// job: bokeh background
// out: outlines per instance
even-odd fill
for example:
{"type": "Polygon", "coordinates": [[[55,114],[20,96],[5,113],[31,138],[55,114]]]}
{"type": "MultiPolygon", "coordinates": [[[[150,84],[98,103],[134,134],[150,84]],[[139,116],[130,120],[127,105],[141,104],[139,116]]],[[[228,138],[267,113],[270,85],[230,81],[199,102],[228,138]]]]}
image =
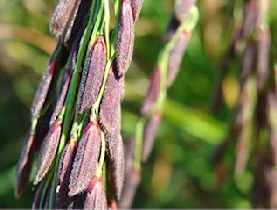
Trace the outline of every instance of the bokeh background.
{"type": "MultiPolygon", "coordinates": [[[[238,83],[234,74],[230,73],[223,82],[223,95],[225,104],[223,108],[215,114],[211,114],[210,106],[215,86],[220,58],[230,43],[235,20],[231,16],[231,9],[235,1],[211,0],[201,0],[197,3],[200,14],[200,19],[193,33],[182,63],[181,70],[174,84],[168,92],[168,99],[163,111],[163,119],[156,138],[152,155],[147,163],[143,164],[141,183],[136,195],[133,207],[138,208],[250,208],[248,194],[253,178],[249,170],[239,179],[233,179],[233,169],[229,167],[224,167],[216,171],[213,160],[217,147],[228,134],[228,126],[233,117],[235,103],[238,92],[238,83]]],[[[19,199],[14,198],[14,183],[16,166],[29,124],[30,108],[37,86],[47,65],[49,56],[55,48],[56,40],[49,34],[48,23],[55,6],[56,0],[1,0],[0,5],[0,153],[0,208],[30,208],[36,188],[31,181],[28,187],[19,199]]],[[[149,83],[149,78],[158,56],[165,30],[173,9],[174,0],[144,0],[141,16],[136,26],[136,38],[133,63],[126,76],[125,100],[122,105],[123,112],[122,123],[122,134],[125,141],[129,140],[134,133],[140,107],[149,83]]],[[[225,157],[227,162],[232,163],[234,159],[234,153],[231,149],[225,157]]],[[[237,19],[241,18],[241,10],[237,10],[237,19]]],[[[239,68],[235,63],[233,68],[239,68]]]]}

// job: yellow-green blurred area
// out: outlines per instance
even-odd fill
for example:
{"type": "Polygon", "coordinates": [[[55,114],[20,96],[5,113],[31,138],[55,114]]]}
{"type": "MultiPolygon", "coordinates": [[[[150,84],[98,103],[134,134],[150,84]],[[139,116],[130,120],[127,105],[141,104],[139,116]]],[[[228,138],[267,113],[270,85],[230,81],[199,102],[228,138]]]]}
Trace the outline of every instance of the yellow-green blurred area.
{"type": "MultiPolygon", "coordinates": [[[[141,184],[137,191],[133,207],[138,208],[249,208],[250,204],[247,197],[252,180],[252,175],[247,172],[238,180],[233,179],[233,169],[223,165],[217,178],[213,161],[214,154],[218,145],[228,136],[228,124],[233,116],[233,110],[238,92],[238,82],[235,75],[231,74],[227,76],[223,83],[223,96],[225,103],[224,107],[215,116],[210,113],[210,104],[214,89],[218,68],[219,59],[230,43],[234,25],[234,20],[230,18],[232,1],[212,0],[207,1],[203,0],[197,3],[200,14],[200,19],[193,33],[182,63],[181,69],[173,86],[169,89],[167,102],[164,107],[162,121],[155,140],[153,152],[147,163],[143,164],[142,171],[141,184]]],[[[50,34],[48,28],[48,23],[56,3],[54,0],[1,0],[0,5],[0,137],[1,142],[0,151],[0,208],[30,208],[37,187],[32,185],[32,180],[20,199],[14,198],[14,190],[15,170],[22,146],[30,124],[30,107],[37,87],[48,62],[48,57],[54,49],[56,41],[50,34]]],[[[148,86],[151,72],[156,62],[165,30],[173,9],[174,0],[144,0],[142,12],[136,26],[136,37],[133,62],[126,76],[125,99],[122,105],[122,135],[126,142],[133,136],[138,119],[140,107],[148,86]]],[[[233,151],[225,157],[227,162],[233,162],[233,151]]],[[[237,18],[242,17],[239,10],[237,18]]],[[[237,64],[231,68],[239,68],[237,64]]]]}

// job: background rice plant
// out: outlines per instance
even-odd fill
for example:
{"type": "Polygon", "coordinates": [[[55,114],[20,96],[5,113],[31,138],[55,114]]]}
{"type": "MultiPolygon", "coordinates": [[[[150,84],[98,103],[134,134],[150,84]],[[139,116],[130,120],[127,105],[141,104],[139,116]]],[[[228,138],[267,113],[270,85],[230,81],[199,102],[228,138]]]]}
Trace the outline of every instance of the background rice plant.
{"type": "MultiPolygon", "coordinates": [[[[192,36],[182,63],[181,70],[173,86],[169,89],[168,98],[164,108],[164,115],[154,145],[154,149],[149,161],[143,165],[141,184],[138,190],[134,203],[134,207],[141,208],[161,208],[180,207],[184,208],[211,207],[247,208],[251,206],[247,195],[253,180],[253,176],[248,169],[243,178],[234,182],[233,178],[232,169],[224,165],[217,168],[218,174],[220,178],[226,177],[220,189],[220,179],[216,179],[212,158],[217,147],[228,133],[228,124],[233,117],[235,100],[239,90],[238,81],[234,72],[230,72],[223,82],[223,98],[226,104],[216,115],[212,115],[209,110],[209,102],[213,92],[221,56],[229,46],[234,26],[241,18],[242,5],[236,5],[235,17],[231,18],[232,2],[228,1],[211,0],[198,2],[200,13],[200,20],[192,36]]],[[[22,145],[24,139],[29,126],[29,111],[35,91],[46,66],[49,54],[54,50],[55,40],[48,33],[48,22],[57,1],[27,0],[0,1],[0,88],[1,92],[0,103],[0,137],[1,141],[0,154],[1,161],[0,168],[0,208],[17,208],[30,207],[33,200],[35,189],[30,184],[28,188],[19,200],[15,200],[13,192],[15,169],[22,145]]],[[[134,133],[140,107],[148,85],[151,72],[156,62],[165,30],[173,8],[173,1],[165,0],[155,1],[145,0],[142,12],[136,26],[136,39],[133,63],[126,76],[125,98],[123,102],[122,133],[124,139],[130,139],[134,133]]],[[[232,161],[234,153],[228,152],[224,158],[228,161],[232,161]]],[[[230,68],[236,70],[239,66],[239,62],[234,62],[230,68]]],[[[273,20],[276,26],[276,13],[273,20]]]]}

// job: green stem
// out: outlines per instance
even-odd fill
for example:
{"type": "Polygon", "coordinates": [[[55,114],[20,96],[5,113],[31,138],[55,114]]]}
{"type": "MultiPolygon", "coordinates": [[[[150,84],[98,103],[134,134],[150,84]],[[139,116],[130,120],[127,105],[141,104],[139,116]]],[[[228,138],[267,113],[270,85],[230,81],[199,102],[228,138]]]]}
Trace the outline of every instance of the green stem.
{"type": "Polygon", "coordinates": [[[104,0],[104,27],[105,41],[106,45],[107,61],[109,58],[111,53],[110,44],[109,30],[110,24],[110,15],[109,0],[104,0]]]}
{"type": "Polygon", "coordinates": [[[160,54],[158,58],[158,65],[160,68],[161,81],[160,84],[160,93],[156,102],[155,103],[153,108],[148,115],[141,116],[136,128],[136,145],[134,161],[134,166],[136,167],[140,167],[142,147],[143,141],[143,136],[145,124],[148,118],[152,116],[153,114],[162,109],[166,99],[167,93],[167,72],[168,60],[170,53],[173,49],[175,44],[180,36],[186,31],[189,33],[192,31],[195,26],[197,22],[199,17],[198,10],[195,5],[193,6],[190,11],[190,15],[188,16],[187,20],[182,23],[176,31],[174,35],[171,39],[161,50],[160,54]]]}
{"type": "MultiPolygon", "coordinates": [[[[46,194],[50,184],[50,182],[51,178],[50,180],[51,175],[49,175],[48,179],[47,179],[43,188],[41,198],[45,198],[46,194]]],[[[43,207],[43,201],[45,200],[41,199],[40,201],[40,205],[39,208],[42,209],[43,207]]],[[[41,184],[43,184],[42,182],[41,184]]]]}
{"type": "MultiPolygon", "coordinates": [[[[66,100],[66,102],[60,117],[62,118],[63,116],[63,126],[62,133],[59,145],[55,163],[55,172],[56,174],[58,168],[59,162],[60,161],[63,149],[66,142],[68,131],[69,133],[70,125],[70,120],[73,108],[73,104],[75,103],[75,99],[77,90],[78,82],[78,77],[81,70],[82,69],[83,61],[88,40],[89,40],[93,26],[93,22],[94,14],[95,13],[91,12],[90,15],[88,23],[81,40],[79,46],[79,50],[77,56],[77,60],[76,67],[71,80],[66,100]]],[[[55,193],[56,179],[54,178],[52,182],[52,190],[49,202],[49,206],[52,206],[55,193]]],[[[94,9],[95,4],[92,4],[91,9],[92,12],[94,9]]]]}
{"type": "Polygon", "coordinates": [[[160,91],[161,89],[160,94],[154,108],[153,112],[156,112],[156,110],[162,110],[162,108],[165,102],[167,94],[167,74],[168,68],[167,70],[168,63],[168,59],[170,54],[173,49],[175,44],[184,31],[188,32],[186,33],[191,33],[191,32],[195,26],[199,18],[199,16],[198,9],[194,6],[193,6],[190,11],[190,15],[188,16],[187,20],[182,23],[176,31],[174,35],[170,41],[165,45],[158,59],[158,65],[160,66],[161,76],[160,91]]]}
{"type": "Polygon", "coordinates": [[[96,173],[97,178],[98,177],[100,177],[102,173],[104,164],[105,162],[105,155],[106,145],[104,133],[105,132],[101,131],[101,151],[98,165],[96,173]]]}
{"type": "Polygon", "coordinates": [[[114,6],[115,16],[118,17],[119,10],[121,2],[121,0],[114,0],[114,6]]]}
{"type": "Polygon", "coordinates": [[[115,26],[114,30],[112,31],[111,38],[110,42],[112,43],[110,44],[114,46],[112,47],[111,48],[111,56],[112,58],[115,54],[115,46],[117,42],[118,33],[118,29],[119,15],[119,11],[121,3],[121,0],[115,0],[114,6],[115,14],[116,19],[115,26]]]}
{"type": "MultiPolygon", "coordinates": [[[[97,14],[96,19],[96,21],[94,25],[94,28],[90,36],[90,40],[89,47],[91,49],[97,38],[97,32],[99,28],[100,23],[102,18],[102,14],[103,14],[101,5],[98,4],[98,1],[94,1],[93,5],[92,6],[92,11],[94,11],[90,14],[94,14],[94,12],[97,14]]],[[[78,117],[78,107],[76,106],[74,118],[72,127],[71,132],[72,130],[71,135],[78,130],[78,127],[80,127],[80,122],[82,122],[87,113],[84,114],[80,117],[78,117]]],[[[89,58],[90,54],[90,50],[89,49],[86,53],[86,58],[85,60],[89,58]]],[[[85,81],[85,77],[84,72],[82,75],[81,84],[85,81]]],[[[77,61],[76,70],[78,67],[78,63],[77,61]]],[[[79,98],[77,95],[77,100],[79,100],[79,98]]],[[[93,18],[93,15],[91,15],[91,18],[93,18]]],[[[91,24],[90,22],[87,24],[91,24]]],[[[81,64],[79,65],[82,65],[82,61],[81,64]]],[[[86,46],[86,45],[87,44],[83,45],[86,46]]],[[[80,94],[80,92],[77,93],[80,94]]]]}
{"type": "Polygon", "coordinates": [[[38,122],[38,118],[36,118],[32,121],[31,128],[31,133],[34,134],[35,134],[36,127],[38,122]]]}
{"type": "Polygon", "coordinates": [[[105,87],[109,73],[111,66],[113,58],[112,58],[108,60],[104,71],[104,77],[102,85],[98,95],[97,101],[95,103],[93,107],[93,112],[97,117],[98,115],[99,109],[101,101],[103,97],[105,89],[105,87]]]}

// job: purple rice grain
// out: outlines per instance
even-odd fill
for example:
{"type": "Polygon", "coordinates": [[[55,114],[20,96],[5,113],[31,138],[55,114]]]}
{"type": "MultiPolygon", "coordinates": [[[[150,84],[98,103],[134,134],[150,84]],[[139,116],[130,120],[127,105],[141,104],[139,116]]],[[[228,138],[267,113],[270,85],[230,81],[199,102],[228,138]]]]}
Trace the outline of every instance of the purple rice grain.
{"type": "Polygon", "coordinates": [[[257,46],[255,42],[254,41],[250,41],[246,47],[243,57],[242,70],[242,76],[241,76],[243,81],[246,80],[254,69],[254,63],[256,59],[256,52],[257,46]]]}
{"type": "MultiPolygon", "coordinates": [[[[79,5],[80,5],[81,0],[59,0],[51,19],[49,29],[50,27],[50,32],[58,39],[64,32],[67,26],[68,25],[72,25],[75,21],[79,5]]],[[[72,28],[72,26],[71,27],[68,28],[72,28]]]]}
{"type": "Polygon", "coordinates": [[[57,180],[58,192],[56,193],[57,207],[62,209],[67,207],[69,202],[70,202],[68,194],[69,190],[69,184],[70,174],[75,154],[76,154],[76,144],[77,140],[76,138],[76,142],[71,140],[72,141],[68,142],[64,149],[60,162],[59,168],[58,169],[57,180]]]}
{"type": "Polygon", "coordinates": [[[104,184],[102,180],[103,179],[99,177],[96,182],[96,183],[89,193],[87,193],[84,204],[84,209],[107,209],[107,201],[105,192],[104,188],[104,184]]]}
{"type": "Polygon", "coordinates": [[[73,167],[70,174],[69,195],[71,196],[79,194],[85,191],[89,186],[91,180],[95,174],[97,168],[100,151],[101,143],[101,133],[100,128],[97,121],[95,121],[88,124],[85,129],[83,133],[77,148],[77,152],[74,159],[73,167]]]}
{"type": "Polygon", "coordinates": [[[117,150],[113,160],[111,160],[109,166],[108,170],[110,170],[111,180],[111,186],[114,192],[118,199],[120,198],[123,186],[125,170],[125,166],[124,149],[122,138],[121,135],[118,140],[117,150]]]}
{"type": "Polygon", "coordinates": [[[42,108],[46,98],[50,85],[56,65],[55,59],[54,61],[50,62],[49,66],[47,70],[44,74],[38,88],[34,98],[31,110],[32,115],[31,118],[32,121],[37,118],[38,118],[41,113],[42,108]]]}
{"type": "Polygon", "coordinates": [[[23,191],[26,187],[28,183],[32,167],[34,158],[35,151],[34,148],[34,135],[30,130],[25,140],[25,142],[22,150],[21,155],[17,169],[16,177],[15,192],[16,196],[19,197],[22,193],[23,191]]]}
{"type": "Polygon", "coordinates": [[[134,43],[134,23],[132,11],[132,8],[130,4],[130,0],[123,0],[119,18],[118,29],[118,41],[116,47],[116,60],[117,64],[118,76],[123,76],[127,71],[131,63],[134,43]]]}
{"type": "Polygon", "coordinates": [[[32,209],[38,209],[40,208],[40,204],[42,199],[42,192],[44,187],[44,183],[41,183],[40,186],[36,191],[35,197],[32,205],[32,209]]]}
{"type": "Polygon", "coordinates": [[[100,36],[96,42],[93,46],[88,59],[84,68],[82,83],[80,89],[80,94],[78,100],[78,113],[81,114],[87,109],[90,109],[93,105],[97,99],[100,90],[102,85],[104,74],[105,67],[106,63],[106,49],[103,36],[100,36]]]}
{"type": "Polygon", "coordinates": [[[258,52],[257,53],[257,62],[258,82],[258,89],[260,90],[264,89],[266,83],[268,78],[269,72],[269,67],[270,49],[270,45],[271,41],[270,32],[268,27],[264,27],[259,29],[259,38],[257,48],[258,52]]]}
{"type": "Polygon", "coordinates": [[[146,115],[149,114],[152,109],[153,109],[156,102],[159,96],[160,90],[161,75],[160,74],[160,68],[157,66],[153,71],[150,83],[150,86],[147,93],[144,101],[141,108],[141,113],[142,115],[146,115]]]}
{"type": "Polygon", "coordinates": [[[152,150],[155,135],[160,123],[161,118],[161,114],[158,112],[157,112],[154,114],[146,121],[144,129],[143,138],[143,143],[142,156],[142,160],[145,161],[147,160],[152,150]]]}
{"type": "Polygon", "coordinates": [[[120,107],[122,90],[124,87],[124,78],[116,78],[115,74],[114,73],[111,69],[108,77],[103,98],[100,107],[99,117],[100,121],[101,124],[104,129],[106,139],[109,152],[110,156],[111,154],[111,159],[113,159],[114,154],[117,149],[118,136],[120,135],[121,115],[121,105],[120,107]]]}
{"type": "Polygon", "coordinates": [[[187,46],[190,36],[191,35],[187,32],[183,32],[177,40],[174,46],[169,55],[168,62],[167,84],[168,87],[172,85],[176,77],[181,65],[183,55],[187,46]]]}
{"type": "Polygon", "coordinates": [[[130,0],[131,2],[132,11],[133,15],[134,22],[135,22],[137,21],[142,7],[143,1],[144,0],[130,0]]]}
{"type": "Polygon", "coordinates": [[[48,171],[53,161],[56,156],[57,147],[58,147],[61,134],[61,123],[57,122],[51,127],[43,143],[38,161],[38,166],[35,177],[34,184],[36,184],[42,180],[45,175],[48,171]]]}
{"type": "Polygon", "coordinates": [[[136,192],[136,190],[140,181],[140,171],[135,169],[134,168],[131,172],[125,175],[125,180],[123,189],[122,193],[121,198],[119,201],[118,206],[119,209],[126,209],[130,208],[134,197],[136,192]]]}
{"type": "Polygon", "coordinates": [[[62,111],[65,100],[67,93],[70,81],[71,76],[68,76],[65,80],[62,86],[62,90],[61,91],[59,97],[57,101],[56,106],[50,120],[50,126],[52,126],[57,119],[58,116],[61,112],[62,111]]]}
{"type": "Polygon", "coordinates": [[[174,14],[177,20],[181,21],[179,22],[184,22],[188,16],[191,8],[194,4],[195,0],[180,0],[176,1],[174,8],[174,14]]]}
{"type": "Polygon", "coordinates": [[[243,36],[248,37],[256,30],[257,20],[258,9],[256,1],[246,1],[244,2],[243,11],[243,36]]]}

